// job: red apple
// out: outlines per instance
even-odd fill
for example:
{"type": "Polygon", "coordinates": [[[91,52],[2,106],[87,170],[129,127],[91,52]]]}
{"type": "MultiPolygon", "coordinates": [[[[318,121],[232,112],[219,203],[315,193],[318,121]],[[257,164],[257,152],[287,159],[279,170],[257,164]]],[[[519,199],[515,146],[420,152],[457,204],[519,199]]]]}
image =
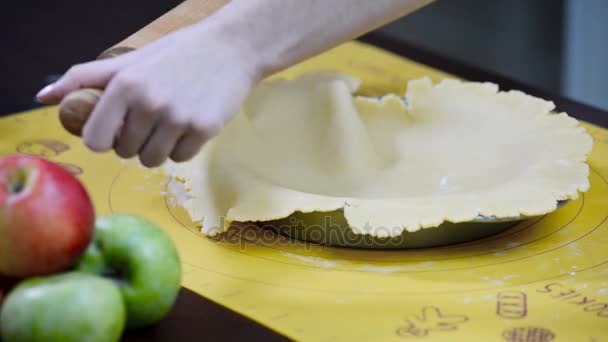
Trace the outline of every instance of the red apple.
{"type": "Polygon", "coordinates": [[[0,158],[0,274],[10,277],[21,278],[49,274],[67,269],[84,252],[93,236],[95,215],[93,205],[87,192],[78,179],[62,167],[47,160],[30,156],[9,156],[0,158]]]}

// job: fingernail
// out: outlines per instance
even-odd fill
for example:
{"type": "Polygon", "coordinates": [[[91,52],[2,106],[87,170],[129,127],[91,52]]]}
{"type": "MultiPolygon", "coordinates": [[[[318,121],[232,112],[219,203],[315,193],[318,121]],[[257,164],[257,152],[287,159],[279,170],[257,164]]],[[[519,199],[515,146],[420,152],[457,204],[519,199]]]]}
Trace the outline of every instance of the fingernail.
{"type": "Polygon", "coordinates": [[[39,102],[41,97],[42,98],[50,94],[52,91],[54,87],[54,84],[49,84],[41,90],[40,90],[36,96],[39,102]]]}

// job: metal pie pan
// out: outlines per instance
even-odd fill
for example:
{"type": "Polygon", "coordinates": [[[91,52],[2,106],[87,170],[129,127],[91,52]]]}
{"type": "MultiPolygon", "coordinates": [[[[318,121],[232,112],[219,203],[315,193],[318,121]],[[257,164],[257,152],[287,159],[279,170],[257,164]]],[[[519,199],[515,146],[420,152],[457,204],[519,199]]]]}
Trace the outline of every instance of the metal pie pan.
{"type": "MultiPolygon", "coordinates": [[[[474,241],[498,234],[526,220],[533,219],[533,216],[524,216],[509,218],[500,218],[480,216],[471,221],[458,223],[446,222],[436,227],[425,228],[414,232],[405,231],[399,236],[381,238],[365,234],[357,234],[350,228],[341,210],[330,212],[319,212],[305,213],[297,212],[283,219],[259,223],[263,228],[275,230],[282,235],[305,242],[329,246],[362,249],[403,249],[426,248],[457,244],[474,241]]],[[[562,201],[558,203],[558,209],[568,202],[562,201]]]]}

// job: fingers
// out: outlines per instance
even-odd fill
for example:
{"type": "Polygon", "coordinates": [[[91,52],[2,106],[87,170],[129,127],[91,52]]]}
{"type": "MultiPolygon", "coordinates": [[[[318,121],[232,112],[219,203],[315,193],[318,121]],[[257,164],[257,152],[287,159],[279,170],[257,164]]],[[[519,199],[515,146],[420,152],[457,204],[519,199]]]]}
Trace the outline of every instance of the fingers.
{"type": "Polygon", "coordinates": [[[131,158],[138,154],[142,149],[148,138],[153,132],[156,122],[158,116],[153,113],[148,113],[141,111],[136,111],[129,113],[124,121],[123,127],[115,144],[115,152],[121,157],[127,159],[131,158]]]}
{"type": "Polygon", "coordinates": [[[40,91],[36,96],[41,103],[50,104],[57,104],[69,93],[75,90],[83,88],[96,88],[103,89],[117,71],[119,66],[118,60],[105,60],[76,65],[71,68],[58,80],[54,83],[47,86],[40,91]]]}
{"type": "Polygon", "coordinates": [[[143,165],[147,167],[155,167],[159,166],[169,157],[177,142],[183,134],[184,132],[183,126],[167,120],[163,120],[155,129],[147,141],[140,153],[140,160],[143,165]]]}
{"type": "MultiPolygon", "coordinates": [[[[121,158],[130,158],[138,155],[143,165],[149,167],[159,166],[169,158],[179,163],[194,157],[209,138],[218,133],[223,124],[225,115],[220,115],[223,111],[214,111],[206,113],[198,113],[192,108],[201,108],[199,100],[193,101],[178,102],[172,98],[167,100],[162,87],[151,87],[148,79],[138,70],[129,71],[119,70],[114,63],[117,59],[100,61],[75,66],[59,80],[39,94],[41,100],[50,103],[57,101],[72,91],[85,87],[103,88],[104,92],[82,128],[82,140],[88,148],[96,152],[104,152],[114,149],[121,158]]],[[[216,98],[207,108],[221,107],[216,98]]]]}
{"type": "Polygon", "coordinates": [[[133,97],[138,86],[128,78],[120,75],[111,81],[98,103],[94,108],[82,131],[82,137],[86,146],[92,150],[98,152],[104,152],[112,149],[122,127],[129,106],[129,102],[133,97]]]}
{"type": "Polygon", "coordinates": [[[194,157],[199,151],[202,146],[208,139],[208,135],[194,130],[191,130],[179,139],[177,143],[170,156],[171,160],[178,162],[183,162],[188,160],[194,157]]]}
{"type": "MultiPolygon", "coordinates": [[[[166,111],[157,122],[155,126],[148,131],[149,123],[143,124],[138,124],[141,120],[136,118],[128,119],[116,149],[119,155],[131,157],[138,153],[142,164],[147,167],[158,167],[168,159],[178,162],[184,162],[194,157],[200,150],[206,141],[219,132],[221,125],[211,123],[216,121],[207,118],[205,124],[189,123],[188,119],[179,120],[180,116],[176,113],[166,111]]],[[[139,116],[149,118],[157,115],[148,114],[139,116]]]]}
{"type": "MultiPolygon", "coordinates": [[[[194,157],[200,150],[203,145],[210,139],[219,133],[226,123],[227,118],[231,117],[229,109],[221,110],[218,105],[218,109],[203,113],[197,117],[193,124],[189,126],[184,135],[179,139],[170,156],[171,159],[176,162],[184,162],[194,157]]],[[[214,106],[209,106],[208,108],[214,108],[214,106]]]]}
{"type": "Polygon", "coordinates": [[[114,146],[116,153],[123,158],[131,158],[140,153],[140,158],[145,166],[156,166],[161,164],[169,158],[175,161],[185,161],[193,157],[208,138],[210,132],[194,128],[191,124],[186,124],[187,120],[179,120],[180,114],[166,110],[156,110],[142,111],[140,110],[127,114],[124,124],[114,146]]]}
{"type": "Polygon", "coordinates": [[[186,116],[180,116],[175,113],[169,113],[164,120],[163,118],[156,127],[143,148],[140,152],[140,160],[145,167],[158,167],[168,159],[178,162],[186,161],[192,158],[198,153],[205,142],[218,133],[222,126],[221,121],[217,120],[215,116],[206,116],[201,119],[200,117],[195,120],[186,116]],[[179,117],[188,118],[180,120],[179,117]]]}
{"type": "Polygon", "coordinates": [[[130,158],[137,155],[144,166],[149,167],[155,167],[160,165],[169,158],[178,162],[185,161],[195,156],[205,142],[212,136],[218,133],[222,126],[220,118],[216,113],[208,113],[204,116],[195,112],[188,113],[169,105],[167,101],[159,100],[143,91],[144,86],[127,74],[119,74],[110,83],[84,127],[82,136],[85,143],[92,151],[103,152],[114,149],[121,158],[130,158]]]}

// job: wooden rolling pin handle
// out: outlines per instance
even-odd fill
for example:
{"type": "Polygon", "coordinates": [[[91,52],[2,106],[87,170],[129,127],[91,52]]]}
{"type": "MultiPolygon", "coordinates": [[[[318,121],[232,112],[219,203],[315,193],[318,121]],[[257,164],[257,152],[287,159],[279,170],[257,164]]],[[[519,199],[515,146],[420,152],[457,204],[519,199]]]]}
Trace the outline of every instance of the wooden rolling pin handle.
{"type": "MultiPolygon", "coordinates": [[[[87,121],[95,106],[99,100],[102,94],[102,90],[90,88],[85,88],[74,91],[64,97],[59,106],[59,118],[62,125],[69,133],[78,136],[82,136],[82,129],[87,121]]],[[[133,48],[118,46],[102,52],[97,59],[101,59],[112,58],[134,50],[133,48]]]]}

